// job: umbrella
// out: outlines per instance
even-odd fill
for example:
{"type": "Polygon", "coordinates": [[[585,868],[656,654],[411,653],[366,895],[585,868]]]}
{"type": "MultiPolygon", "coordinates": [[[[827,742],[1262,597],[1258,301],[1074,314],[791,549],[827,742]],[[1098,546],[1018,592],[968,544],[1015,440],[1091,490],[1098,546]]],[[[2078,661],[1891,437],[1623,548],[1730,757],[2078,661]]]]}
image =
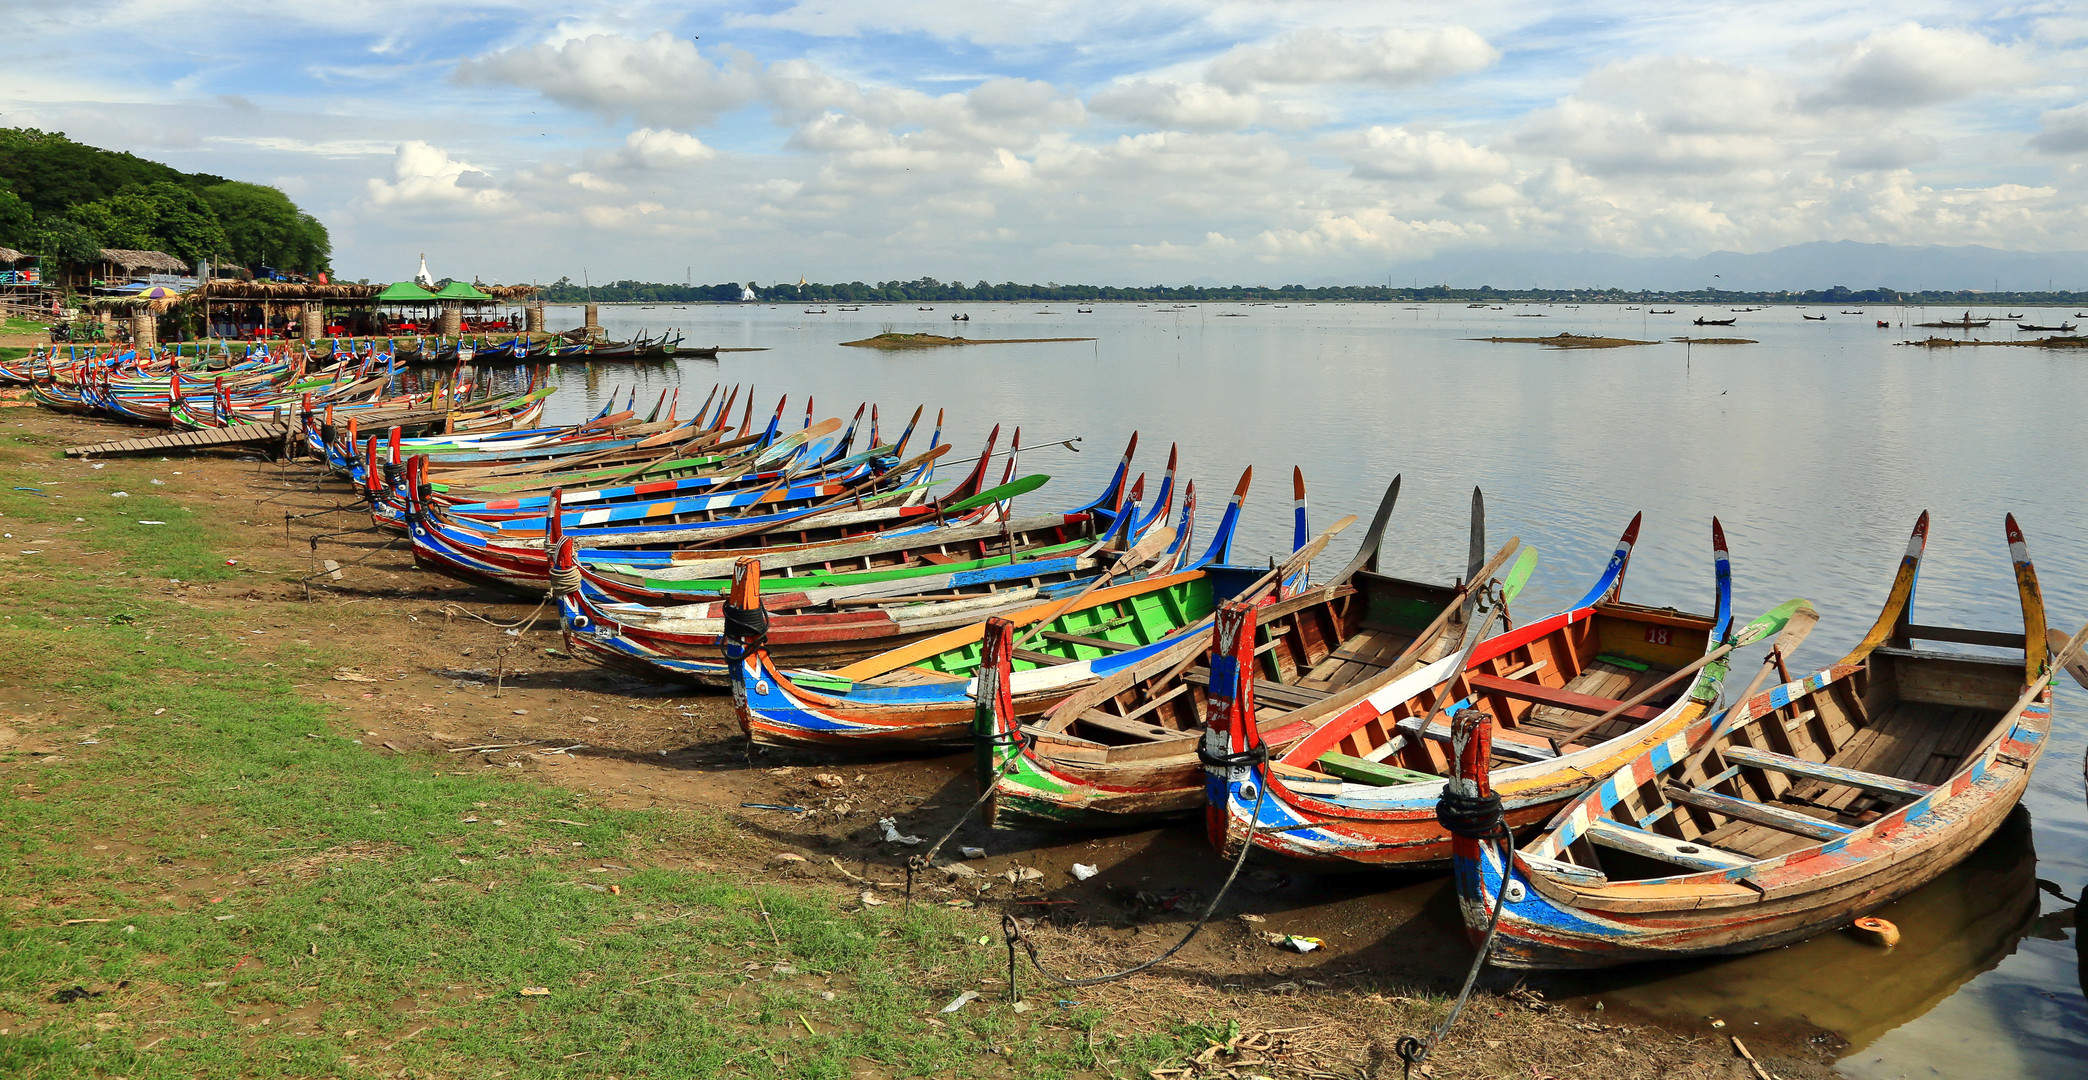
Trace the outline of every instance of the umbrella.
{"type": "Polygon", "coordinates": [[[180,295],[178,290],[165,286],[151,286],[134,295],[141,298],[154,299],[168,298],[180,295]]]}

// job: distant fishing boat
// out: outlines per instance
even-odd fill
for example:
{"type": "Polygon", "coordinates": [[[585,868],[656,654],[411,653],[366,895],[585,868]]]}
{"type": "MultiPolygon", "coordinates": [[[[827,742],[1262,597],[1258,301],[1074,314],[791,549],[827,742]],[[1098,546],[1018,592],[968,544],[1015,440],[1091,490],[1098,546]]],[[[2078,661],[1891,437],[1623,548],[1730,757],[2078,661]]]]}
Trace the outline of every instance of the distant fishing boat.
{"type": "Polygon", "coordinates": [[[1974,320],[1968,311],[1958,320],[1917,323],[1917,327],[1928,328],[1955,328],[1959,329],[1982,328],[1990,325],[1992,319],[1974,320]]]}
{"type": "Polygon", "coordinates": [[[1075,309],[1077,313],[1093,313],[1094,309],[1090,307],[1079,307],[1075,309]]]}
{"type": "Polygon", "coordinates": [[[1818,316],[1806,315],[1801,314],[1801,319],[1809,321],[1827,321],[1827,316],[1823,315],[1818,316]]]}
{"type": "Polygon", "coordinates": [[[1890,322],[1886,320],[1877,320],[1876,323],[1877,328],[1890,328],[1890,322]]]}
{"type": "Polygon", "coordinates": [[[1655,309],[1647,311],[1648,315],[1669,315],[1677,313],[1676,309],[1668,309],[1664,310],[1655,309]]]}
{"type": "Polygon", "coordinates": [[[1729,318],[1721,320],[1699,317],[1694,320],[1694,325],[1703,326],[1728,326],[1735,325],[1738,320],[1729,318]]]}
{"type": "Polygon", "coordinates": [[[2057,325],[2042,325],[2018,323],[2017,327],[2019,331],[2034,332],[2058,332],[2062,333],[2071,332],[2076,329],[2076,324],[2070,323],[2064,323],[2057,325]]]}

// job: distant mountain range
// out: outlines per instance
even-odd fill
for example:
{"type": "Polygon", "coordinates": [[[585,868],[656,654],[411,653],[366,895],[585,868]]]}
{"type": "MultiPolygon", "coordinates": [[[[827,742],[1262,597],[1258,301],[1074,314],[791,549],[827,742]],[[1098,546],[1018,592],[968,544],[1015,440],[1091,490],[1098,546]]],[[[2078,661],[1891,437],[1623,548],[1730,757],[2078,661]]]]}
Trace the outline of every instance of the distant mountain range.
{"type": "Polygon", "coordinates": [[[1743,291],[1828,289],[1840,284],[1853,289],[2027,291],[2088,289],[2088,252],[2014,252],[1980,246],[1913,246],[1826,241],[1784,247],[1761,253],[1717,252],[1699,257],[1637,257],[1596,252],[1476,251],[1449,253],[1394,267],[1386,277],[1392,287],[1443,285],[1458,288],[1528,289],[1615,288],[1661,290],[1717,289],[1743,291]]]}

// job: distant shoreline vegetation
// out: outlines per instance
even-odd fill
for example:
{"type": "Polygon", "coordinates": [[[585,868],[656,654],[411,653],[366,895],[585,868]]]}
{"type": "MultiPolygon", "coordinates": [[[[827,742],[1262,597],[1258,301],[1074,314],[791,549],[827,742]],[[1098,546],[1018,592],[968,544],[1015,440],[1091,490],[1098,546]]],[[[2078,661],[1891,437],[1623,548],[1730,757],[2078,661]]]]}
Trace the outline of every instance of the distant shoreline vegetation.
{"type": "Polygon", "coordinates": [[[1788,304],[1973,306],[2007,304],[2039,306],[2088,305],[2088,291],[2009,292],[1964,290],[1903,292],[1886,288],[1755,291],[1580,289],[1521,289],[1367,286],[1106,286],[1094,285],[943,282],[926,277],[909,281],[817,283],[678,285],[623,280],[589,287],[566,279],[542,287],[541,299],[550,303],[691,303],[739,301],[747,288],[763,303],[924,303],[974,301],[1111,302],[1424,302],[1461,301],[1469,303],[1575,302],[1598,303],[1788,304]]]}

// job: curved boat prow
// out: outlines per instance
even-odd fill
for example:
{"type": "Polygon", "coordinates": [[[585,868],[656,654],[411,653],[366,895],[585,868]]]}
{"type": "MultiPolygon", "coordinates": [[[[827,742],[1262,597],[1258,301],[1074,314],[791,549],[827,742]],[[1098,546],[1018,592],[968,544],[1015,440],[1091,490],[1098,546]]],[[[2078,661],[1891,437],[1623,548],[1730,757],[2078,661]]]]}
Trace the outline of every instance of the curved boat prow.
{"type": "Polygon", "coordinates": [[[1642,523],[1643,513],[1639,512],[1633,517],[1621,536],[1602,575],[1588,593],[1574,604],[1573,608],[1586,608],[1603,601],[1615,601],[1620,597],[1623,580],[1642,523]]]}
{"type": "Polygon", "coordinates": [[[1252,480],[1252,466],[1244,470],[1240,479],[1219,523],[1209,546],[1201,557],[1184,569],[1192,570],[1215,564],[1221,565],[1230,562],[1235,533],[1241,514],[1244,501],[1252,480]]]}

